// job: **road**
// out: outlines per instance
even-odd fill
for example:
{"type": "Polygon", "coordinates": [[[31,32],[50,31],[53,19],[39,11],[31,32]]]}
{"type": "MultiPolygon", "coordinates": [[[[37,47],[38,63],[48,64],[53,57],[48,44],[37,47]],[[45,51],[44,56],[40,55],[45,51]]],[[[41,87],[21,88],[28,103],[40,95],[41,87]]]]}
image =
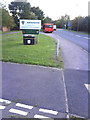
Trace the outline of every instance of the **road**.
{"type": "Polygon", "coordinates": [[[88,47],[88,43],[90,39],[90,35],[86,34],[81,34],[78,32],[73,32],[60,29],[56,29],[58,30],[54,33],[62,37],[63,38],[68,40],[71,41],[79,46],[83,49],[89,52],[90,52],[90,48],[88,47]]]}
{"type": "MultiPolygon", "coordinates": [[[[89,109],[88,98],[90,96],[89,89],[85,86],[89,84],[90,84],[90,81],[88,81],[89,70],[88,67],[88,55],[87,51],[82,49],[82,46],[79,45],[73,41],[77,39],[76,33],[74,34],[75,38],[72,37],[73,40],[66,39],[66,35],[67,31],[59,30],[56,31],[52,33],[44,33],[54,38],[55,38],[58,43],[59,48],[60,48],[63,59],[65,65],[65,69],[64,70],[39,66],[27,65],[23,65],[12,63],[3,63],[2,66],[2,80],[3,78],[2,85],[2,98],[4,99],[3,108],[3,117],[13,116],[20,116],[19,115],[31,118],[39,116],[39,117],[60,118],[66,118],[69,116],[78,116],[87,118],[89,114],[88,107],[89,109]],[[5,100],[9,100],[10,104],[10,105],[5,104],[5,100]],[[25,106],[26,108],[25,104],[29,106],[27,108],[33,107],[30,109],[26,109],[25,106]],[[17,103],[19,103],[19,106],[17,106],[17,103]],[[21,110],[22,111],[17,111],[17,110],[21,110]],[[23,106],[25,107],[20,107],[23,106]],[[49,112],[44,112],[47,111],[49,112]]],[[[70,36],[71,32],[68,32],[67,36],[70,36]]],[[[81,35],[84,36],[86,35],[81,35]]]]}

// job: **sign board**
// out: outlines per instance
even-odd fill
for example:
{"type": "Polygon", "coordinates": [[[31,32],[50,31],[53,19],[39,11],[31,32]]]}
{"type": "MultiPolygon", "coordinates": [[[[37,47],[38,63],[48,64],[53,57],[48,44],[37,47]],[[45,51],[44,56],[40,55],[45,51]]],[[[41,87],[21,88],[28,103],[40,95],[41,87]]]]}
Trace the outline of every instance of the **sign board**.
{"type": "Polygon", "coordinates": [[[41,20],[34,20],[24,19],[20,19],[20,29],[41,29],[41,20]]]}
{"type": "Polygon", "coordinates": [[[39,29],[23,29],[22,32],[24,34],[37,34],[38,36],[39,32],[39,29]]]}

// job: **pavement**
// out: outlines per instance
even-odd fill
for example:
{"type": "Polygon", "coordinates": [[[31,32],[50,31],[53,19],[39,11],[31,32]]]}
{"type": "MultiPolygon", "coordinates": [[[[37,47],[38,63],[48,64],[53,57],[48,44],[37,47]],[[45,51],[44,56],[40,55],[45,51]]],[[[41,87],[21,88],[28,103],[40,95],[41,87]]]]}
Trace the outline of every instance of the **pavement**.
{"type": "MultiPolygon", "coordinates": [[[[66,118],[66,113],[65,96],[64,89],[63,85],[64,85],[62,77],[62,70],[51,68],[36,66],[28,65],[24,65],[12,63],[2,63],[2,80],[3,78],[2,85],[2,97],[4,100],[8,100],[12,103],[14,103],[14,105],[13,107],[10,103],[11,108],[16,108],[15,103],[20,103],[26,105],[34,106],[33,107],[33,109],[36,109],[36,112],[32,114],[30,114],[29,113],[29,117],[33,118],[36,114],[40,115],[43,115],[43,113],[38,113],[40,108],[47,110],[50,110],[57,111],[57,114],[55,115],[46,113],[44,116],[45,117],[62,118],[66,118]]],[[[1,112],[3,113],[3,117],[10,117],[9,113],[12,117],[13,112],[12,114],[9,112],[10,108],[9,106],[7,106],[5,110],[5,111],[1,112]],[[9,107],[9,109],[7,108],[9,107]],[[6,111],[7,109],[7,113],[6,111]]],[[[27,115],[24,117],[28,117],[27,115]]],[[[18,109],[20,110],[20,108],[17,108],[18,109]]],[[[31,111],[29,112],[31,113],[31,111]]]]}
{"type": "Polygon", "coordinates": [[[3,118],[18,117],[22,117],[33,118],[37,117],[38,118],[67,118],[69,114],[69,116],[76,116],[88,118],[88,91],[84,85],[88,83],[88,78],[87,72],[78,70],[73,70],[69,69],[65,70],[64,71],[56,68],[49,68],[41,66],[30,65],[11,63],[7,63],[3,62],[2,65],[2,99],[0,99],[0,102],[3,107],[2,110],[2,114],[3,118]],[[33,107],[31,109],[30,105],[31,106],[33,107]],[[16,105],[19,104],[19,106],[16,105]]]}

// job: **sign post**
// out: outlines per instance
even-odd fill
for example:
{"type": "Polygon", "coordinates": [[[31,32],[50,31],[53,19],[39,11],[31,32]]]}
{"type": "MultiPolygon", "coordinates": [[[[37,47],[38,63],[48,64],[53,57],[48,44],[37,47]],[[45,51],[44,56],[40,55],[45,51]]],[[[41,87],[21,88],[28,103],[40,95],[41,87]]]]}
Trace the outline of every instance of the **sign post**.
{"type": "Polygon", "coordinates": [[[41,20],[34,20],[24,19],[20,19],[20,29],[22,30],[23,36],[23,43],[26,45],[31,45],[37,43],[36,39],[37,37],[35,36],[39,34],[39,32],[40,28],[41,30],[41,20]]]}

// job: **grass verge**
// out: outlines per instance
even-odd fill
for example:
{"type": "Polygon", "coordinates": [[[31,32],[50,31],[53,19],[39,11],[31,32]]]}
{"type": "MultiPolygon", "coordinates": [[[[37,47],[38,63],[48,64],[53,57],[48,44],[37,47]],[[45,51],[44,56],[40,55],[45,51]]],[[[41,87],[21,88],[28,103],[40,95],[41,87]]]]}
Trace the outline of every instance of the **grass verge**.
{"type": "Polygon", "coordinates": [[[63,29],[63,30],[71,32],[78,34],[89,35],[90,35],[90,33],[81,31],[77,31],[65,29],[63,29]]]}
{"type": "Polygon", "coordinates": [[[34,45],[23,45],[23,43],[22,32],[18,32],[20,33],[4,34],[2,36],[2,59],[0,60],[7,62],[12,62],[24,64],[30,64],[41,65],[45,66],[56,67],[63,68],[63,63],[61,58],[59,55],[59,58],[56,58],[56,43],[54,39],[48,36],[41,34],[38,35],[38,43],[34,45]]]}

